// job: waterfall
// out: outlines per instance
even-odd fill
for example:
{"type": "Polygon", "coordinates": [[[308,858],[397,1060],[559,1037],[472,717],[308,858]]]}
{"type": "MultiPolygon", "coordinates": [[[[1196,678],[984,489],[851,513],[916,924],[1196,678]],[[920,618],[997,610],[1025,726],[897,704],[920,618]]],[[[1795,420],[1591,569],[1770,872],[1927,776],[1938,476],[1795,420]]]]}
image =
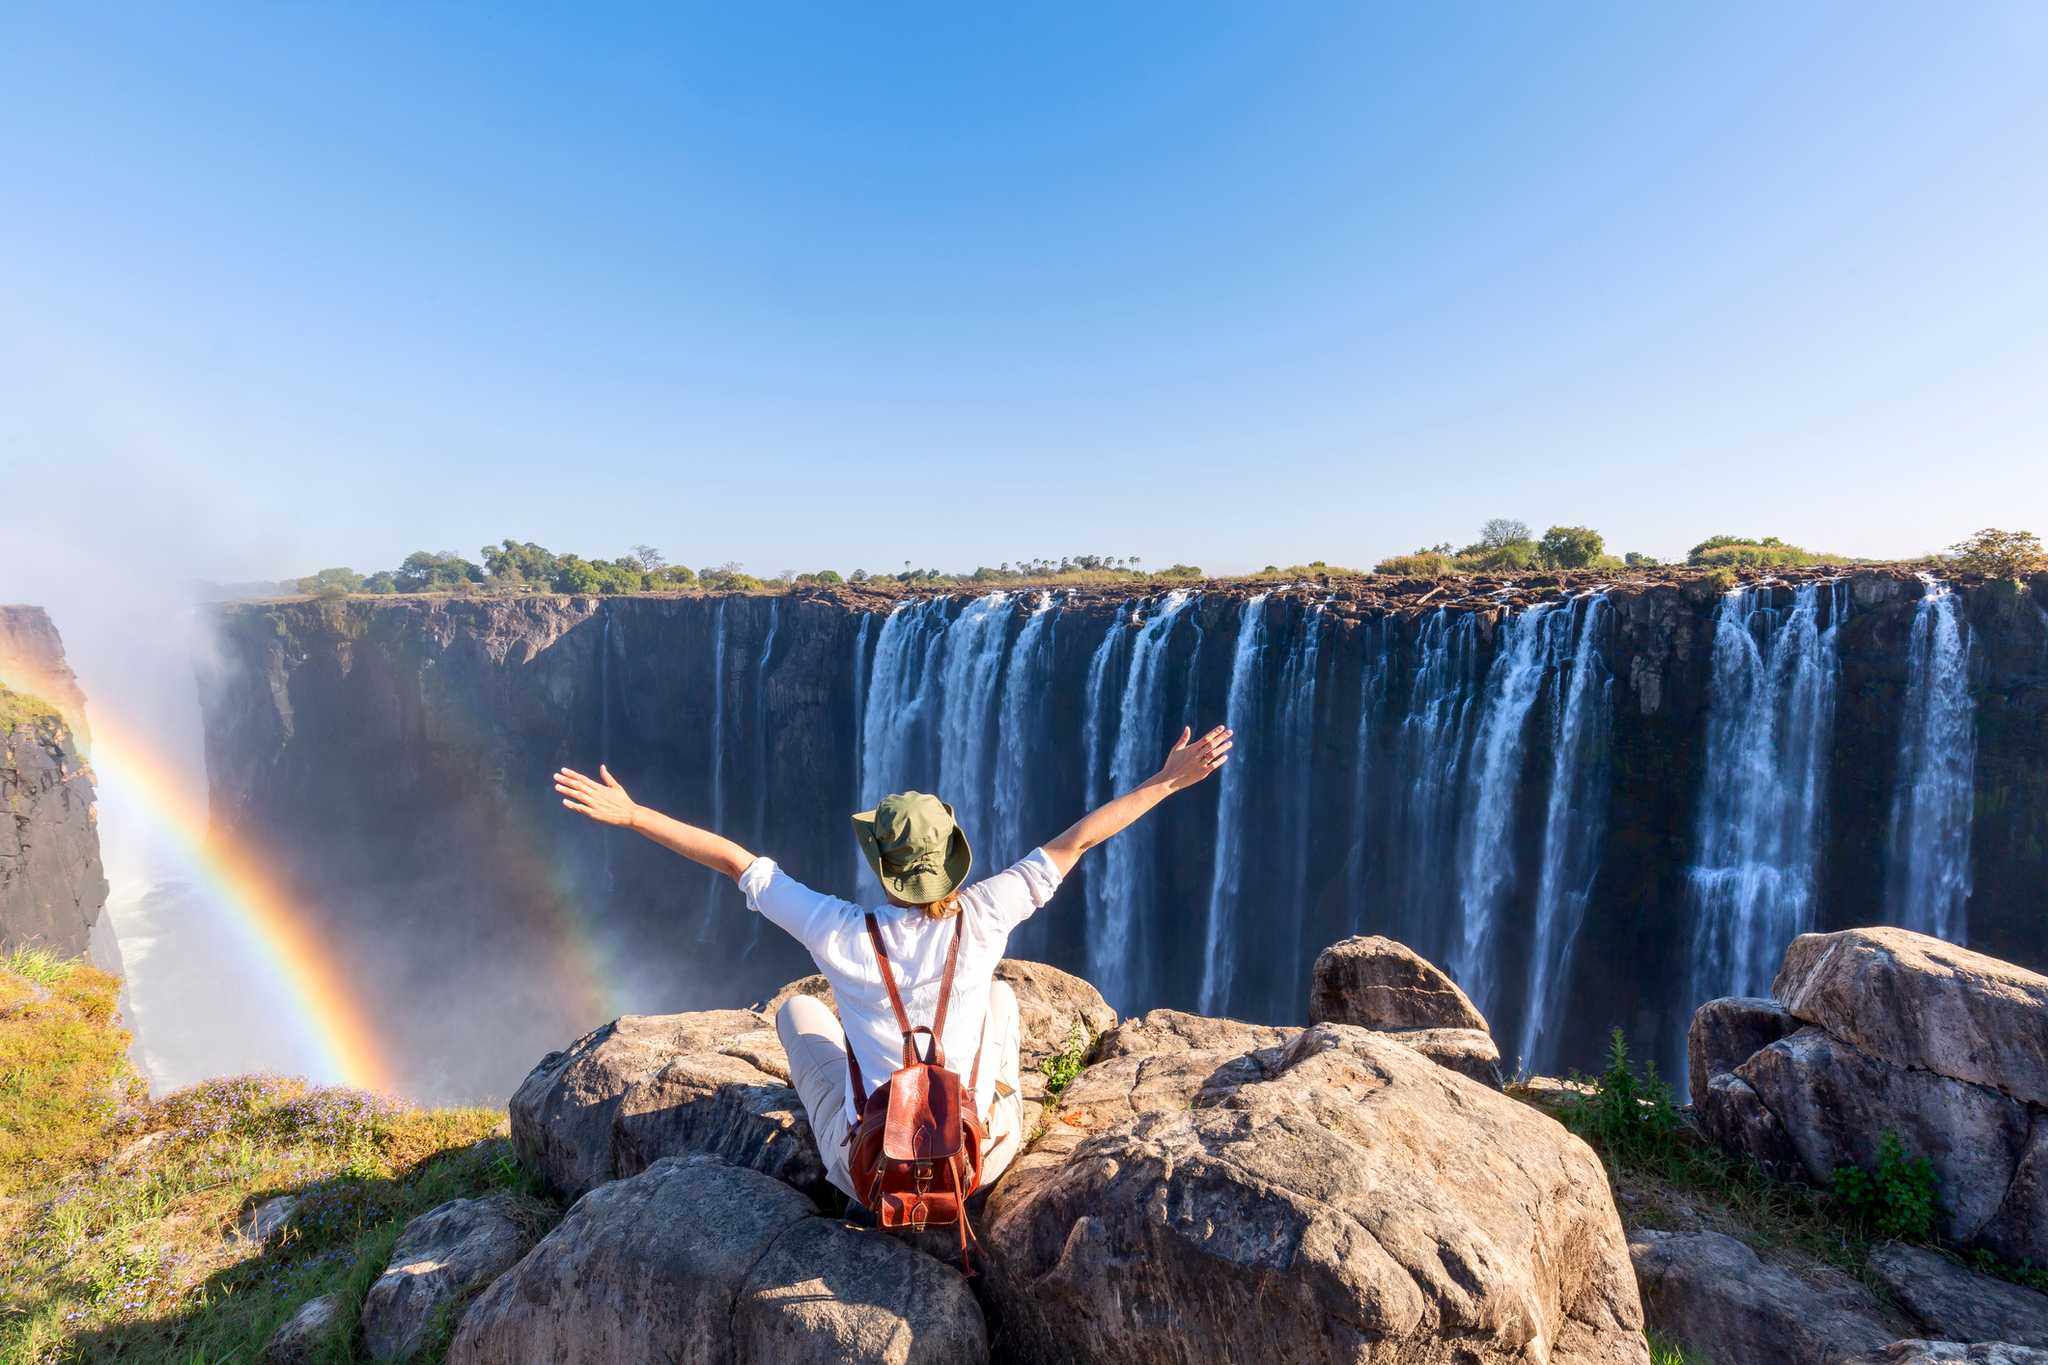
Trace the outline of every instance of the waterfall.
{"type": "MultiPolygon", "coordinates": [[[[601,623],[599,683],[600,695],[600,730],[598,750],[600,774],[607,769],[610,751],[611,725],[611,697],[609,679],[610,661],[611,615],[609,602],[600,606],[601,623]]],[[[615,898],[617,890],[612,831],[609,826],[599,826],[599,835],[602,848],[607,889],[615,898]]]]}
{"type": "Polygon", "coordinates": [[[1501,903],[1515,880],[1514,815],[1526,759],[1527,720],[1554,662],[1547,648],[1546,618],[1558,608],[1556,603],[1543,603],[1501,623],[1499,647],[1487,676],[1471,755],[1470,806],[1463,829],[1459,867],[1461,935],[1448,961],[1451,974],[1484,1012],[1496,1005],[1490,977],[1501,903]]]}
{"type": "Polygon", "coordinates": [[[1469,717],[1477,681],[1478,641],[1475,616],[1438,609],[1424,619],[1416,640],[1417,662],[1410,680],[1407,707],[1397,737],[1396,770],[1405,776],[1408,798],[1393,810],[1385,895],[1399,908],[1401,922],[1387,929],[1435,962],[1448,959],[1444,926],[1458,908],[1444,869],[1454,865],[1469,717]]]}
{"type": "Polygon", "coordinates": [[[1348,931],[1356,936],[1366,928],[1368,902],[1363,892],[1373,828],[1371,801],[1377,728],[1385,703],[1391,666],[1389,650],[1391,616],[1381,615],[1372,624],[1373,643],[1362,652],[1360,663],[1360,690],[1359,717],[1353,742],[1352,799],[1353,823],[1347,881],[1352,890],[1352,915],[1348,931]]]}
{"type": "Polygon", "coordinates": [[[1033,775],[1043,755],[1045,713],[1051,690],[1052,626],[1057,610],[1052,594],[1041,591],[1012,647],[1004,685],[997,745],[994,799],[995,821],[991,869],[1009,865],[1032,847],[1032,841],[1048,833],[1028,830],[1025,823],[1033,775]]]}
{"type": "MultiPolygon", "coordinates": [[[[873,612],[862,612],[857,628],[852,671],[852,704],[851,731],[855,761],[852,766],[854,785],[848,808],[850,812],[862,809],[864,804],[861,782],[861,757],[865,751],[865,695],[870,666],[867,654],[867,646],[874,618],[873,612]]],[[[866,866],[865,858],[857,843],[853,847],[853,877],[849,885],[857,894],[866,866]]]]}
{"type": "MultiPolygon", "coordinates": [[[[712,715],[710,730],[710,828],[717,832],[725,829],[724,771],[725,763],[725,683],[726,621],[730,596],[721,596],[713,620],[713,641],[711,675],[712,715]]],[[[705,910],[698,927],[697,939],[701,943],[709,940],[717,923],[726,879],[706,869],[707,888],[705,910]]]]}
{"type": "Polygon", "coordinates": [[[1554,658],[1563,663],[1568,655],[1568,673],[1559,672],[1553,691],[1551,723],[1552,762],[1545,819],[1542,859],[1535,907],[1529,983],[1523,1018],[1521,1058],[1535,1065],[1551,1063],[1538,1049],[1553,1037],[1567,1006],[1561,992],[1568,982],[1571,953],[1591,894],[1605,822],[1608,787],[1607,762],[1612,715],[1612,680],[1600,653],[1612,611],[1603,593],[1577,597],[1569,610],[1544,619],[1554,658]]]}
{"type": "Polygon", "coordinates": [[[1318,666],[1326,619],[1326,604],[1316,603],[1303,615],[1300,634],[1283,670],[1274,730],[1276,765],[1282,776],[1280,799],[1275,805],[1280,828],[1291,835],[1288,864],[1294,875],[1293,895],[1280,911],[1287,933],[1277,961],[1282,1003],[1301,1005],[1311,963],[1303,961],[1305,931],[1311,918],[1310,878],[1312,872],[1310,835],[1313,822],[1318,666]]]}
{"type": "Polygon", "coordinates": [[[860,807],[867,807],[896,788],[902,773],[913,765],[909,750],[914,740],[918,708],[921,704],[929,618],[942,604],[942,598],[921,602],[902,601],[892,608],[877,637],[865,697],[862,736],[860,807]]]}
{"type": "Polygon", "coordinates": [[[1929,577],[1911,622],[1906,690],[1896,780],[1889,829],[1887,919],[1894,924],[1959,943],[1964,939],[1970,890],[1975,748],[1974,705],[1968,689],[1969,655],[1953,588],[1929,577]]]}
{"type": "MultiPolygon", "coordinates": [[[[755,802],[752,847],[757,850],[766,847],[771,837],[768,822],[770,778],[770,748],[768,726],[767,672],[779,627],[780,598],[770,602],[769,621],[754,673],[753,697],[754,705],[753,732],[755,802]]],[[[748,915],[749,924],[744,953],[750,955],[759,944],[762,932],[763,916],[748,915]]]]}
{"type": "Polygon", "coordinates": [[[976,869],[981,876],[997,869],[982,862],[994,849],[994,820],[991,797],[995,722],[1000,696],[999,682],[1004,662],[1010,599],[1007,593],[997,592],[969,600],[943,633],[944,661],[939,677],[937,752],[938,760],[935,793],[954,806],[957,821],[977,850],[976,869]]]}
{"type": "MultiPolygon", "coordinates": [[[[1219,775],[1218,821],[1205,936],[1207,950],[1200,988],[1200,1009],[1203,1014],[1222,1014],[1229,1009],[1236,964],[1232,918],[1238,899],[1247,811],[1247,765],[1240,759],[1226,764],[1219,775]]],[[[1261,704],[1260,671],[1265,634],[1264,613],[1267,594],[1262,592],[1245,601],[1241,612],[1226,705],[1226,726],[1241,734],[1251,737],[1261,704]]]]}
{"type": "Polygon", "coordinates": [[[1722,995],[1764,995],[1790,939],[1815,927],[1823,806],[1839,674],[1836,637],[1849,602],[1846,583],[1804,583],[1794,591],[1788,608],[1773,606],[1773,589],[1749,587],[1726,594],[1717,613],[1709,678],[1703,782],[1688,878],[1692,900],[1691,1003],[1722,995]]]}
{"type": "MultiPolygon", "coordinates": [[[[1148,984],[1143,967],[1150,956],[1132,944],[1134,923],[1142,930],[1144,899],[1141,875],[1156,847],[1157,825],[1150,822],[1131,828],[1104,846],[1100,876],[1091,877],[1086,888],[1090,978],[1113,1005],[1129,1006],[1138,988],[1148,984]]],[[[1164,695],[1158,677],[1175,620],[1193,599],[1187,591],[1175,589],[1152,607],[1144,624],[1133,633],[1108,776],[1110,798],[1130,790],[1155,770],[1166,750],[1164,695]]]]}

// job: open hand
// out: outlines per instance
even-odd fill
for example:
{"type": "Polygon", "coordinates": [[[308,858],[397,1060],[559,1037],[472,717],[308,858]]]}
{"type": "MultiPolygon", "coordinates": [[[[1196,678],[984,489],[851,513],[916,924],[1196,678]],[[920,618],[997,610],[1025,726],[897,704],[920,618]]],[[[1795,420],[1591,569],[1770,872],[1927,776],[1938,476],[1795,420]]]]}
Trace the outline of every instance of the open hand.
{"type": "Polygon", "coordinates": [[[562,804],[568,809],[605,824],[623,826],[632,824],[636,807],[627,792],[601,763],[599,782],[568,768],[559,769],[554,775],[555,790],[564,798],[562,804]]]}
{"type": "Polygon", "coordinates": [[[1167,756],[1157,777],[1172,790],[1179,790],[1193,785],[1224,765],[1232,745],[1233,732],[1219,724],[1197,740],[1191,740],[1191,729],[1184,727],[1181,735],[1167,756]]]}

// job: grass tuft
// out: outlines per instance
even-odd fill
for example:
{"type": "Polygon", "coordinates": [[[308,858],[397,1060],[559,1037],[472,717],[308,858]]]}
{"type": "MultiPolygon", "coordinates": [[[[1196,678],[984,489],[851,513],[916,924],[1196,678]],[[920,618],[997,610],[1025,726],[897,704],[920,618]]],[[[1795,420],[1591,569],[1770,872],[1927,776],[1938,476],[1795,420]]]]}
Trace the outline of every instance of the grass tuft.
{"type": "MultiPolygon", "coordinates": [[[[419,1109],[364,1092],[272,1075],[227,1076],[146,1100],[125,1065],[127,1038],[112,1022],[117,981],[85,965],[11,954],[0,962],[0,1363],[26,1365],[105,1359],[222,1364],[255,1360],[274,1329],[313,1296],[339,1293],[350,1329],[328,1345],[327,1360],[356,1360],[353,1320],[407,1220],[450,1199],[512,1189],[538,1230],[559,1216],[512,1156],[502,1111],[482,1109],[419,1109]],[[240,1214],[281,1194],[298,1199],[285,1227],[260,1246],[235,1231],[240,1214]]],[[[425,1358],[439,1360],[447,1332],[425,1358]]]]}

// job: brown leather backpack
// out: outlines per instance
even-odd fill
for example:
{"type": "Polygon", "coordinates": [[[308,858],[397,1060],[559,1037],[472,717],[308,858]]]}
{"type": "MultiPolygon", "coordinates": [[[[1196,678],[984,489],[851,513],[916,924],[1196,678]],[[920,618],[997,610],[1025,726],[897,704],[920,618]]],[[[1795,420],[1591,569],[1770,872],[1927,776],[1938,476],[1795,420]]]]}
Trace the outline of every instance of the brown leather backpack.
{"type": "Polygon", "coordinates": [[[941,1041],[952,990],[960,933],[958,922],[947,953],[934,1022],[929,1028],[910,1024],[873,914],[866,916],[866,926],[903,1039],[903,1065],[871,1095],[866,1094],[858,1062],[850,1042],[846,1054],[860,1114],[849,1136],[848,1171],[857,1196],[886,1229],[922,1232],[928,1227],[958,1226],[963,1271],[972,1276],[969,1245],[978,1246],[965,1212],[966,1200],[980,1185],[984,1138],[975,1093],[981,1057],[979,1044],[967,1082],[947,1067],[941,1041]],[[916,1034],[928,1038],[929,1060],[919,1060],[916,1034]]]}

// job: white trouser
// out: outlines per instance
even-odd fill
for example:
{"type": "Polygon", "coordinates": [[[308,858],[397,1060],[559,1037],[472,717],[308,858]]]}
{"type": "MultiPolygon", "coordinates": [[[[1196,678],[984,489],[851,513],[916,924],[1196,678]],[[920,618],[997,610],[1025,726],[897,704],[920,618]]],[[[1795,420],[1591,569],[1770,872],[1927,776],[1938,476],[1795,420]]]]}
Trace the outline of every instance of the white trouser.
{"type": "MultiPolygon", "coordinates": [[[[855,1198],[846,1168],[850,1119],[846,1111],[847,1064],[845,1035],[835,1014],[817,997],[798,995],[787,1000],[777,1014],[776,1027],[789,1061],[792,1083],[804,1105],[831,1184],[855,1198]]],[[[984,1112],[987,1124],[983,1155],[982,1186],[989,1187],[1014,1159],[1021,1145],[1022,1101],[1019,1091],[1020,1037],[1018,1006],[1010,986],[1000,979],[991,983],[989,1011],[982,1051],[983,1093],[990,1091],[989,1073],[993,1070],[993,1097],[984,1112]]]]}

